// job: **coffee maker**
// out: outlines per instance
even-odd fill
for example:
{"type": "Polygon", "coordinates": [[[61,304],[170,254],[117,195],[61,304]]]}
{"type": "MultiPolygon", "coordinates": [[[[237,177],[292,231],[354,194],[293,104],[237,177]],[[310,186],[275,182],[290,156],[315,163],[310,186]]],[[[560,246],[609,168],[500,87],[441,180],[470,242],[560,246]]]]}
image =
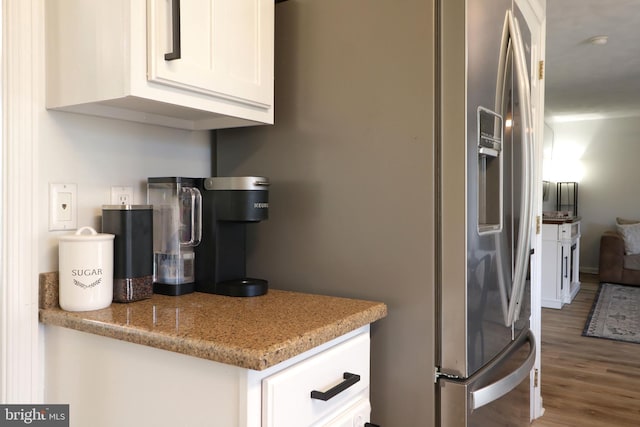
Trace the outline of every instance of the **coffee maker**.
{"type": "Polygon", "coordinates": [[[263,295],[268,291],[268,280],[246,277],[246,225],[268,219],[268,191],[269,181],[267,177],[244,176],[242,177],[212,177],[199,179],[197,185],[202,197],[202,238],[200,243],[195,249],[196,258],[200,261],[196,263],[196,291],[229,296],[244,297],[263,295]]]}

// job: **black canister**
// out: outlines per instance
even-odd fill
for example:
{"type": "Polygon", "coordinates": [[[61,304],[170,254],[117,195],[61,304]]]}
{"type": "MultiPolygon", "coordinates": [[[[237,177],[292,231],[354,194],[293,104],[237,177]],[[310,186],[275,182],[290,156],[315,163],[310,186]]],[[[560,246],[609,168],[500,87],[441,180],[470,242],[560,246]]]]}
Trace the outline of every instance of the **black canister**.
{"type": "Polygon", "coordinates": [[[102,210],[102,227],[103,233],[114,234],[114,259],[113,302],[130,302],[150,298],[153,292],[153,210],[151,205],[103,205],[102,210]]]}

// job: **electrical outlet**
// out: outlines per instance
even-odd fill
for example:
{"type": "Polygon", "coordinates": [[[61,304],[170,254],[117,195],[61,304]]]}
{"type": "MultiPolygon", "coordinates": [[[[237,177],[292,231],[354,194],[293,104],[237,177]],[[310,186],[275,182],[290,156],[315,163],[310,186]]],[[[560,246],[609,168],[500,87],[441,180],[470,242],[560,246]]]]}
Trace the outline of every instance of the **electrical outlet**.
{"type": "Polygon", "coordinates": [[[59,184],[49,183],[49,231],[62,230],[72,230],[77,228],[77,184],[59,184]]]}
{"type": "Polygon", "coordinates": [[[129,186],[111,186],[111,205],[129,205],[133,204],[133,187],[129,186]]]}

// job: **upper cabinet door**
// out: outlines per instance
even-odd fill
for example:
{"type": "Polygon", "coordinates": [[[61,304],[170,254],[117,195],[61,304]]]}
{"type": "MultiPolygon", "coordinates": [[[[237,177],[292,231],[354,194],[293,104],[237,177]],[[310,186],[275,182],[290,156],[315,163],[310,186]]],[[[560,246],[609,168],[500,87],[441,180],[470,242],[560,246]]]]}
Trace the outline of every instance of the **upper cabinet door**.
{"type": "Polygon", "coordinates": [[[274,0],[46,0],[46,22],[47,108],[194,130],[248,126],[273,123],[274,55],[274,0]],[[177,50],[181,51],[179,55],[166,55],[177,50]]]}
{"type": "Polygon", "coordinates": [[[271,107],[273,95],[273,0],[182,0],[147,0],[148,72],[149,81],[262,107],[271,107]],[[167,58],[170,52],[179,53],[175,59],[167,58]]]}

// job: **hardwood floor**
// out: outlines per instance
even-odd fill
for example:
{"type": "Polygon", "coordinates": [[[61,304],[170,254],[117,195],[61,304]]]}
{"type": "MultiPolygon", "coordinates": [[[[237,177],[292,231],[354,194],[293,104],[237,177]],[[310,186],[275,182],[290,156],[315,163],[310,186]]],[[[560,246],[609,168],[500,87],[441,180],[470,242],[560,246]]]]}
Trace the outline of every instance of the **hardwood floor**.
{"type": "Polygon", "coordinates": [[[580,291],[572,303],[559,310],[542,308],[542,367],[541,378],[544,415],[533,422],[532,427],[640,427],[640,344],[628,343],[581,336],[582,332],[598,288],[597,278],[584,278],[580,291]]]}

